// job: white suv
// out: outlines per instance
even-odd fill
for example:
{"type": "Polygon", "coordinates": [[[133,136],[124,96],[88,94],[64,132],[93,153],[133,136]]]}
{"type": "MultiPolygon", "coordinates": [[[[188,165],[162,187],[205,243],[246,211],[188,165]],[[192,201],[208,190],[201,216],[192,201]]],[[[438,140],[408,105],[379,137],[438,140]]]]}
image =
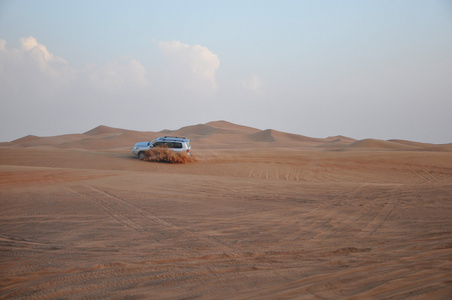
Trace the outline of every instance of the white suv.
{"type": "Polygon", "coordinates": [[[140,159],[143,159],[145,156],[145,152],[153,148],[167,148],[170,150],[177,152],[184,152],[188,155],[191,155],[191,149],[190,140],[183,137],[175,137],[165,136],[163,137],[159,137],[149,142],[140,142],[135,145],[132,150],[132,153],[140,159]]]}

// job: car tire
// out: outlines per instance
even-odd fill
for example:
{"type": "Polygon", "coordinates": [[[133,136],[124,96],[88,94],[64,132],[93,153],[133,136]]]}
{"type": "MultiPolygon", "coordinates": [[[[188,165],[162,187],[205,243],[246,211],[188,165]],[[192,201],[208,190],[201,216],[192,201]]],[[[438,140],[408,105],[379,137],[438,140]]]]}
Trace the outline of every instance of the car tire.
{"type": "Polygon", "coordinates": [[[143,160],[145,156],[145,153],[143,152],[139,152],[138,154],[138,158],[141,160],[143,160]]]}

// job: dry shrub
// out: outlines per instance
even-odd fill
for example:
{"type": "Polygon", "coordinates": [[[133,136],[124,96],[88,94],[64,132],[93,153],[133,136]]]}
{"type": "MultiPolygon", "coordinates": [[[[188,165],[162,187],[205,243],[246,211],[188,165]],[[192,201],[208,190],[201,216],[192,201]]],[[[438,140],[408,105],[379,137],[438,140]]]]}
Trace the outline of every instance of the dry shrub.
{"type": "Polygon", "coordinates": [[[196,160],[193,156],[189,156],[187,153],[183,152],[175,152],[166,148],[162,148],[158,149],[151,149],[145,152],[145,160],[155,162],[178,163],[184,163],[195,162],[196,160]]]}

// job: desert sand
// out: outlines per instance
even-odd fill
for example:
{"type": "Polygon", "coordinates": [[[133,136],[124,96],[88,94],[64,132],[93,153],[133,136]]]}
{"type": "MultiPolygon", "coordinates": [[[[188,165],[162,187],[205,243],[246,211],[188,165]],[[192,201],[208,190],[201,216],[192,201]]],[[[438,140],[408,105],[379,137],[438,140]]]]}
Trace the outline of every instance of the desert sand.
{"type": "Polygon", "coordinates": [[[452,144],[439,145],[399,140],[356,140],[342,136],[314,138],[271,130],[263,130],[220,121],[186,127],[175,131],[143,132],[100,126],[85,133],[48,137],[29,136],[7,143],[0,143],[0,299],[102,298],[131,299],[178,299],[183,298],[220,299],[452,299],[452,144]],[[137,142],[150,140],[164,134],[190,137],[196,163],[174,164],[141,161],[131,156],[131,148],[137,142]]]}

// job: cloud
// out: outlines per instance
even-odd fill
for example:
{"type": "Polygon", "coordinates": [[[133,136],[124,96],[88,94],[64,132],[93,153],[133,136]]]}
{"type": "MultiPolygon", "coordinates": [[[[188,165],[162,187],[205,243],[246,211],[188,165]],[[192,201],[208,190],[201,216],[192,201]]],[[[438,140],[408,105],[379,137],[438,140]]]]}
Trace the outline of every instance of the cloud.
{"type": "Polygon", "coordinates": [[[123,57],[123,58],[107,62],[105,65],[101,66],[94,64],[87,67],[84,72],[89,81],[89,85],[95,88],[108,92],[114,92],[125,89],[130,88],[145,87],[148,83],[146,76],[146,71],[143,65],[137,60],[131,57],[123,57]]]}
{"type": "MultiPolygon", "coordinates": [[[[36,39],[34,37],[30,36],[30,37],[21,38],[20,40],[22,49],[35,55],[39,59],[45,61],[49,61],[55,59],[55,56],[47,51],[47,48],[43,45],[38,43],[36,39]]],[[[61,58],[57,58],[58,61],[61,58]]]]}
{"type": "Polygon", "coordinates": [[[49,52],[45,46],[37,42],[36,39],[31,37],[21,38],[19,47],[15,48],[8,48],[5,40],[0,40],[0,86],[4,89],[8,88],[21,89],[39,88],[43,85],[49,87],[49,85],[57,86],[61,84],[61,80],[63,75],[67,74],[68,70],[67,62],[63,58],[56,56],[49,52]]]}
{"type": "Polygon", "coordinates": [[[1,39],[0,40],[0,50],[4,50],[2,51],[6,50],[6,41],[1,39]]]}
{"type": "Polygon", "coordinates": [[[253,74],[249,80],[243,82],[242,86],[246,89],[252,91],[252,92],[256,92],[261,88],[262,82],[259,76],[255,74],[253,74]]]}
{"type": "Polygon", "coordinates": [[[147,84],[146,71],[139,61],[131,57],[125,57],[108,62],[104,65],[93,64],[78,68],[69,66],[65,59],[59,57],[48,51],[47,47],[37,41],[33,36],[21,38],[19,47],[15,48],[8,48],[5,40],[0,40],[0,87],[5,90],[9,89],[27,91],[31,94],[37,95],[66,89],[68,91],[81,88],[86,89],[97,90],[101,92],[116,92],[125,89],[145,86],[147,84]]]}
{"type": "Polygon", "coordinates": [[[63,58],[51,53],[46,46],[40,43],[33,36],[20,38],[20,43],[18,47],[8,47],[6,41],[0,39],[0,80],[1,94],[9,94],[10,98],[26,98],[32,95],[35,97],[41,95],[49,96],[53,93],[79,93],[83,92],[96,94],[103,93],[110,95],[114,93],[135,93],[137,89],[146,89],[150,93],[176,95],[171,93],[183,94],[190,91],[197,95],[209,95],[217,89],[217,84],[215,80],[215,72],[219,68],[220,62],[217,55],[213,54],[208,48],[200,45],[189,45],[178,41],[158,42],[158,48],[170,60],[161,68],[151,68],[151,73],[147,71],[140,61],[130,56],[121,57],[100,65],[94,63],[83,66],[73,67],[63,58]]]}
{"type": "Polygon", "coordinates": [[[170,64],[167,75],[172,78],[176,84],[181,85],[186,89],[195,91],[210,90],[214,90],[217,88],[217,84],[215,80],[215,73],[220,65],[220,61],[217,55],[213,53],[206,47],[199,45],[190,45],[174,40],[172,41],[162,41],[158,43],[158,47],[163,53],[170,60],[170,64]]]}

